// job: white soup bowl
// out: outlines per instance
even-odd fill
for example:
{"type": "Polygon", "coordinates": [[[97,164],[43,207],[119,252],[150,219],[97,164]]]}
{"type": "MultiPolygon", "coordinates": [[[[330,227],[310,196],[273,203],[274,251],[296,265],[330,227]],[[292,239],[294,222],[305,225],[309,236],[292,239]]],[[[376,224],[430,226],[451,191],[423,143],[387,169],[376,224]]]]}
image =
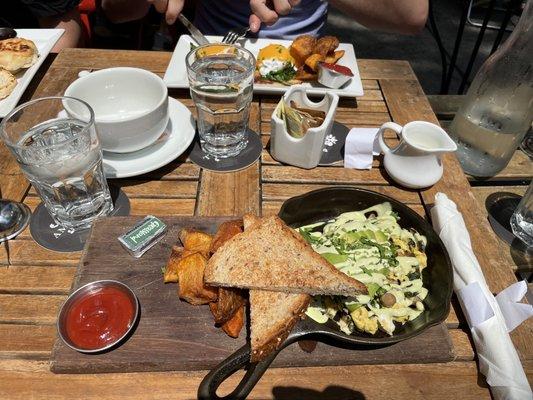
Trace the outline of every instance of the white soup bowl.
{"type": "MultiPolygon", "coordinates": [[[[168,96],[167,89],[162,79],[154,73],[139,68],[121,67],[105,69],[84,74],[66,89],[65,95],[83,100],[89,104],[94,110],[96,127],[103,151],[119,153],[127,153],[142,149],[154,143],[164,131],[168,123],[168,96]]],[[[71,102],[64,102],[64,106],[67,113],[74,118],[79,117],[78,112],[71,102]]]]}

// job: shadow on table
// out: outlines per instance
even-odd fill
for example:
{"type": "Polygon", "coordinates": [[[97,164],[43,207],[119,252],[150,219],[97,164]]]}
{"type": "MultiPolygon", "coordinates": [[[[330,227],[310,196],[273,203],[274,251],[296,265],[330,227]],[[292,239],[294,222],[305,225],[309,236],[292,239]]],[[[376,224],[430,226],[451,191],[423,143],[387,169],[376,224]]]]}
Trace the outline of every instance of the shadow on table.
{"type": "Polygon", "coordinates": [[[321,392],[316,390],[291,386],[277,386],[272,389],[273,398],[277,400],[354,400],[364,400],[365,396],[361,392],[340,386],[329,386],[321,392]]]}

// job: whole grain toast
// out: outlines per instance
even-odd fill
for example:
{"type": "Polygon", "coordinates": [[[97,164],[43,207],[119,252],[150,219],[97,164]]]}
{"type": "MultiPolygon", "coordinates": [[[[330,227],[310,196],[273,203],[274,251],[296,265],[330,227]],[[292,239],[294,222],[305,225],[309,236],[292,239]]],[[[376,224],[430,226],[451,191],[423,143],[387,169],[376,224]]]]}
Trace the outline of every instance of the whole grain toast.
{"type": "Polygon", "coordinates": [[[222,245],[209,261],[205,271],[204,280],[208,285],[279,291],[293,293],[305,293],[313,295],[332,295],[353,296],[367,292],[365,285],[340,271],[314,251],[310,245],[296,232],[287,226],[276,216],[261,218],[242,233],[236,235],[222,245]]]}
{"type": "MultiPolygon", "coordinates": [[[[250,332],[251,354],[251,362],[256,362],[262,360],[281,345],[294,326],[301,318],[307,308],[311,298],[308,294],[298,294],[260,290],[249,290],[250,316],[250,332]]],[[[260,223],[260,219],[252,215],[248,214],[243,217],[243,222],[245,231],[260,223]]]]}

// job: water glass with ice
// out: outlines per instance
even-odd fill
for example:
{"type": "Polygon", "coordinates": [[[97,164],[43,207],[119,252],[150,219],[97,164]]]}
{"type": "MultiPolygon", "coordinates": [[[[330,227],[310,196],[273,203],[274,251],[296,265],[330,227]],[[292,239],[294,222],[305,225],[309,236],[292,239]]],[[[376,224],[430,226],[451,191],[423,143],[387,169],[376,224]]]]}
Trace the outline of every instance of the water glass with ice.
{"type": "Polygon", "coordinates": [[[533,247],[533,180],[529,186],[526,192],[512,216],[510,221],[513,233],[529,247],[533,247]]]}
{"type": "Polygon", "coordinates": [[[191,95],[197,110],[197,123],[202,150],[213,157],[220,158],[226,158],[238,155],[247,145],[246,134],[253,91],[253,84],[255,65],[255,58],[249,51],[239,46],[222,44],[208,45],[193,48],[186,58],[186,63],[191,95]]]}
{"type": "Polygon", "coordinates": [[[95,218],[109,214],[114,209],[102,164],[102,153],[94,122],[94,112],[86,102],[70,97],[47,97],[28,102],[13,110],[0,124],[0,135],[18,162],[20,167],[39,195],[49,213],[56,222],[68,229],[78,230],[88,228],[95,218]],[[72,118],[65,113],[65,107],[76,110],[77,118],[72,118]]]}

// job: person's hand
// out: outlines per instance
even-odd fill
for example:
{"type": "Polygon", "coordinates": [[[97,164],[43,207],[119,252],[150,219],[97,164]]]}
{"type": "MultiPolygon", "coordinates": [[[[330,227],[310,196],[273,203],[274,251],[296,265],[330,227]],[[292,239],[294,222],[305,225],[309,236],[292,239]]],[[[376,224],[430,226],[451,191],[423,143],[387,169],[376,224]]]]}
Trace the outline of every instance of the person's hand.
{"type": "Polygon", "coordinates": [[[268,25],[272,25],[278,20],[280,15],[282,16],[290,13],[293,7],[299,4],[301,0],[250,0],[250,3],[252,14],[249,19],[249,25],[251,32],[255,33],[259,31],[262,22],[268,25]]]}
{"type": "Polygon", "coordinates": [[[181,12],[184,6],[184,0],[147,0],[147,2],[153,4],[156,10],[161,13],[165,13],[165,20],[168,25],[174,24],[178,16],[181,12]]]}

